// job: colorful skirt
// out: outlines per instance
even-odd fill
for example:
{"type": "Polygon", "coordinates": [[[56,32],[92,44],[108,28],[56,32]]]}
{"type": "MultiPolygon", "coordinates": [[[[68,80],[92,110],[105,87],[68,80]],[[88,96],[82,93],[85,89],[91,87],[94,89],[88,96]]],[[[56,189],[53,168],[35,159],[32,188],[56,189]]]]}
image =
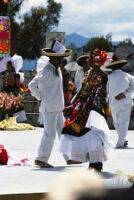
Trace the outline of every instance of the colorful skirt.
{"type": "Polygon", "coordinates": [[[75,160],[85,162],[90,161],[90,163],[103,162],[107,160],[108,158],[109,151],[112,147],[113,149],[113,144],[110,131],[106,121],[104,117],[95,111],[91,111],[89,117],[87,121],[86,127],[91,129],[84,135],[79,137],[78,137],[66,134],[62,134],[61,136],[60,143],[60,149],[59,149],[62,154],[70,160],[75,160]]]}

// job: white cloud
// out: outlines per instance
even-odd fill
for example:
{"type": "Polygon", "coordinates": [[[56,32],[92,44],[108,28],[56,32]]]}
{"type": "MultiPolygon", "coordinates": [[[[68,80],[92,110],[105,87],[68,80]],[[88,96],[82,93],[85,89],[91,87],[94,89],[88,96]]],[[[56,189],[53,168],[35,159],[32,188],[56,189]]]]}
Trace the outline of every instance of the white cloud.
{"type": "MultiPolygon", "coordinates": [[[[112,34],[112,38],[113,40],[117,39],[120,40],[126,38],[132,38],[133,42],[134,40],[134,35],[133,37],[134,29],[134,17],[133,13],[134,7],[134,0],[85,0],[54,0],[57,2],[62,4],[62,8],[60,21],[59,26],[59,27],[55,29],[58,31],[66,32],[66,34],[74,33],[74,32],[82,35],[85,36],[91,37],[103,35],[110,33],[112,34]]],[[[31,6],[44,6],[46,7],[47,0],[27,0],[24,5],[24,7],[22,10],[23,13],[31,8],[31,6]]]]}

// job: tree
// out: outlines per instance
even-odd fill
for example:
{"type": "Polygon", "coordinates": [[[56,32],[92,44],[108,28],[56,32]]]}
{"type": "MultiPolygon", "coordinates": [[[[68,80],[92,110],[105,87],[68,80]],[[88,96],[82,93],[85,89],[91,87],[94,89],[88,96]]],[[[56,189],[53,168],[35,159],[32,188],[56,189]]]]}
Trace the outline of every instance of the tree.
{"type": "Polygon", "coordinates": [[[20,30],[18,35],[17,33],[17,46],[18,54],[22,55],[24,57],[22,58],[33,59],[40,56],[41,54],[41,50],[45,45],[45,40],[46,32],[48,32],[52,31],[54,27],[58,25],[59,21],[61,8],[62,8],[61,3],[57,3],[53,0],[47,0],[47,6],[46,8],[42,7],[32,8],[30,12],[25,14],[23,18],[23,20],[20,24],[20,30]]]}
{"type": "Polygon", "coordinates": [[[22,4],[25,0],[12,0],[14,1],[7,4],[4,3],[3,0],[0,0],[0,16],[9,16],[13,19],[15,16],[19,11],[22,4]]]}
{"type": "Polygon", "coordinates": [[[123,41],[119,41],[121,42],[117,45],[120,46],[127,46],[125,45],[129,46],[127,45],[131,46],[132,44],[132,40],[129,38],[124,39],[123,41]]]}
{"type": "Polygon", "coordinates": [[[10,34],[10,42],[9,40],[10,48],[10,54],[12,57],[15,53],[15,47],[14,36],[14,32],[19,29],[19,25],[15,22],[15,17],[16,15],[19,11],[21,6],[24,1],[25,0],[0,0],[0,16],[9,16],[10,20],[10,26],[9,30],[10,34]]]}
{"type": "Polygon", "coordinates": [[[87,52],[95,50],[96,48],[100,48],[99,49],[107,52],[111,52],[113,49],[112,43],[111,40],[111,34],[109,34],[105,36],[95,37],[90,40],[89,41],[83,48],[85,52],[87,52]]]}

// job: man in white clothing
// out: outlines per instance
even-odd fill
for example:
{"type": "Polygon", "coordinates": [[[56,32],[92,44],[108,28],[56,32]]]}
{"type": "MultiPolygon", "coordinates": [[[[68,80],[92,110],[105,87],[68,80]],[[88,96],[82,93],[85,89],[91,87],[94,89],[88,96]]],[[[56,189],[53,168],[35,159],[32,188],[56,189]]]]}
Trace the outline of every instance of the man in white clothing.
{"type": "Polygon", "coordinates": [[[111,69],[112,69],[112,73],[108,75],[107,89],[107,93],[109,102],[109,105],[111,110],[111,114],[113,119],[113,123],[116,130],[118,134],[118,140],[116,146],[116,148],[123,148],[128,145],[127,134],[129,123],[130,122],[131,108],[133,102],[131,96],[134,91],[134,76],[131,75],[121,70],[121,67],[127,63],[127,60],[121,60],[113,62],[104,67],[111,69]]]}
{"type": "Polygon", "coordinates": [[[47,168],[54,167],[48,163],[48,160],[50,156],[54,143],[57,131],[58,135],[59,138],[63,127],[64,121],[63,113],[64,105],[63,83],[61,71],[59,67],[62,61],[63,57],[67,57],[67,56],[71,55],[72,51],[73,50],[67,49],[58,41],[54,41],[51,48],[46,48],[42,50],[44,55],[49,57],[49,60],[47,64],[33,79],[29,84],[29,88],[31,91],[31,93],[36,99],[41,101],[40,107],[39,109],[42,114],[43,114],[44,122],[44,131],[38,151],[38,153],[37,157],[35,161],[35,165],[37,165],[40,167],[47,168]]]}
{"type": "Polygon", "coordinates": [[[75,79],[74,79],[77,92],[79,92],[79,89],[80,91],[82,85],[82,81],[84,77],[85,72],[89,70],[90,68],[90,62],[88,61],[89,59],[89,55],[83,55],[77,58],[77,64],[82,67],[82,68],[77,71],[75,75],[75,79]]]}

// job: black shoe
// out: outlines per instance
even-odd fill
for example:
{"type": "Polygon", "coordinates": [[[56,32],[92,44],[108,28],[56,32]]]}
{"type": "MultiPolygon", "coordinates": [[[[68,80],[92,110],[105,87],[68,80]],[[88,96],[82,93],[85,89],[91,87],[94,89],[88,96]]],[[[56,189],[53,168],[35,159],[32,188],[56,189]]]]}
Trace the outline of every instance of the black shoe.
{"type": "Polygon", "coordinates": [[[99,172],[101,172],[101,171],[103,167],[103,163],[101,162],[97,162],[95,163],[91,163],[89,164],[89,168],[92,168],[99,172]]]}
{"type": "Polygon", "coordinates": [[[124,145],[124,147],[128,146],[128,140],[125,140],[124,145]]]}
{"type": "Polygon", "coordinates": [[[46,162],[41,161],[37,160],[35,160],[35,165],[36,165],[42,168],[53,168],[53,166],[46,162]]]}
{"type": "Polygon", "coordinates": [[[82,162],[80,161],[70,160],[65,161],[67,162],[67,165],[76,164],[82,164],[82,162]]]}

